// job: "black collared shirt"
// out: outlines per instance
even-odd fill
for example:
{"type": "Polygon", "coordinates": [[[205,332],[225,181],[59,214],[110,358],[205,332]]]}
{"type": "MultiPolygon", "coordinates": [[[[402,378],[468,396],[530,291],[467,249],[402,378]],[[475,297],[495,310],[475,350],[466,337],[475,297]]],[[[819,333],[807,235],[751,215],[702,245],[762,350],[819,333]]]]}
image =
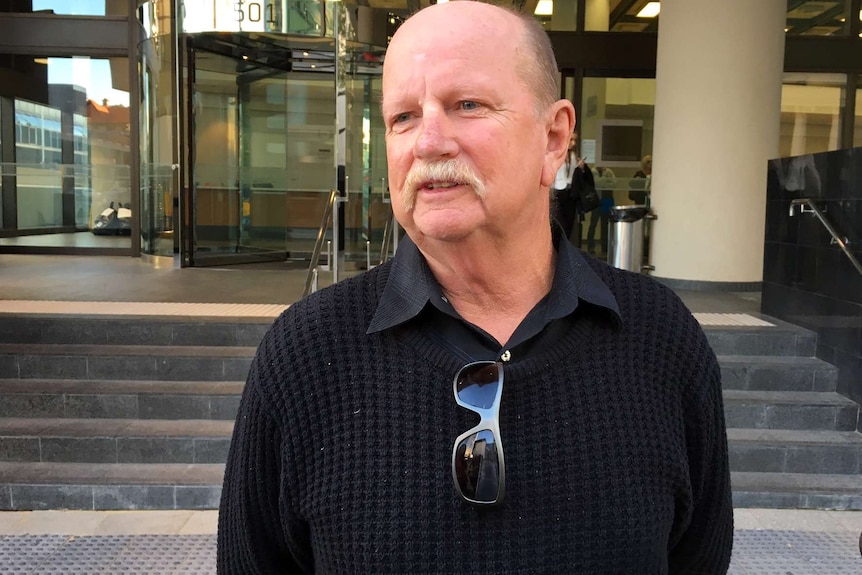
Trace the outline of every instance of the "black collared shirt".
{"type": "Polygon", "coordinates": [[[582,301],[605,310],[612,315],[615,323],[619,326],[622,322],[616,300],[608,287],[589,266],[581,253],[567,241],[560,241],[562,234],[555,227],[553,240],[557,253],[555,273],[551,289],[526,316],[507,342],[501,343],[482,329],[464,320],[447,300],[421,253],[407,236],[401,242],[382,296],[367,333],[374,333],[402,325],[419,330],[432,337],[466,362],[472,361],[501,359],[506,361],[525,356],[551,345],[562,335],[566,321],[571,320],[582,301]]]}

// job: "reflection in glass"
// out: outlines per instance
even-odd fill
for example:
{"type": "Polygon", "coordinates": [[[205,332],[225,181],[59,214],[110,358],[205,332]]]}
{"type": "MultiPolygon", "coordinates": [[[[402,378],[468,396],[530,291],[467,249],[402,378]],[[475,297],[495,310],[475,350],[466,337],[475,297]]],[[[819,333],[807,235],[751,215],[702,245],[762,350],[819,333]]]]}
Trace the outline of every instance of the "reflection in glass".
{"type": "Polygon", "coordinates": [[[177,162],[172,144],[180,138],[176,132],[177,104],[172,89],[175,56],[166,14],[162,12],[166,6],[164,2],[154,0],[142,3],[138,12],[141,28],[145,36],[138,50],[139,59],[140,104],[139,121],[140,141],[140,159],[141,251],[145,254],[166,257],[173,256],[178,244],[174,209],[179,203],[177,162]]]}
{"type": "Polygon", "coordinates": [[[582,247],[600,258],[607,254],[608,242],[607,234],[609,209],[615,205],[645,204],[648,198],[651,173],[651,160],[655,98],[655,80],[632,78],[587,78],[583,82],[582,113],[578,120],[580,155],[591,169],[602,202],[599,208],[590,212],[585,223],[580,226],[582,247]]]}
{"type": "Polygon", "coordinates": [[[115,16],[126,16],[129,11],[129,2],[126,0],[32,0],[32,12],[51,13],[61,15],[115,16]]]}
{"type": "Polygon", "coordinates": [[[614,0],[586,0],[585,11],[585,30],[592,31],[630,32],[637,33],[654,33],[658,32],[660,2],[621,2],[614,0]]]}
{"type": "Polygon", "coordinates": [[[461,493],[469,499],[482,502],[493,502],[497,500],[500,494],[500,464],[494,434],[489,430],[481,430],[469,436],[461,441],[456,449],[455,460],[455,473],[461,493]]]}
{"type": "Polygon", "coordinates": [[[781,109],[780,156],[796,156],[839,149],[842,118],[844,110],[846,79],[845,74],[786,73],[783,80],[781,109]]]}
{"type": "MultiPolygon", "coordinates": [[[[577,0],[539,0],[536,4],[534,11],[534,17],[542,24],[543,28],[549,31],[575,31],[577,23],[577,0]]],[[[609,0],[601,0],[606,3],[609,0]]]]}
{"type": "Polygon", "coordinates": [[[85,57],[58,58],[16,57],[9,65],[13,73],[28,81],[8,85],[14,94],[12,109],[0,107],[6,115],[0,121],[14,123],[14,163],[8,160],[2,166],[5,202],[15,205],[14,218],[7,217],[0,245],[75,248],[130,248],[130,217],[121,226],[117,218],[120,209],[131,210],[129,167],[131,160],[129,129],[128,61],[124,58],[97,59],[85,57]],[[112,226],[102,225],[110,218],[112,226]]]}
{"type": "Polygon", "coordinates": [[[819,36],[832,36],[847,35],[849,31],[849,20],[848,16],[851,0],[835,0],[825,1],[805,0],[789,2],[785,29],[787,34],[792,35],[819,36]]]}
{"type": "Polygon", "coordinates": [[[862,75],[860,75],[857,80],[857,87],[855,95],[855,120],[854,124],[853,147],[862,147],[862,75]]]}

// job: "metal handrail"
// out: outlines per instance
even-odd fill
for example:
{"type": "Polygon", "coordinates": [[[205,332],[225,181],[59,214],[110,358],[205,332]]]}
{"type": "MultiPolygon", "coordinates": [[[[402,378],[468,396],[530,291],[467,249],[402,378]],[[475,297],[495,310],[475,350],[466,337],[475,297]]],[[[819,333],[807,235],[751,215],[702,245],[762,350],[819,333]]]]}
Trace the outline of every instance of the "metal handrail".
{"type": "Polygon", "coordinates": [[[387,262],[391,246],[394,226],[394,215],[392,215],[390,210],[390,216],[387,220],[384,229],[379,260],[379,264],[382,265],[387,262]]]}
{"type": "Polygon", "coordinates": [[[851,262],[858,272],[862,275],[862,265],[849,250],[847,246],[849,239],[840,237],[834,228],[825,217],[823,213],[811,198],[799,198],[791,201],[789,215],[791,218],[794,214],[796,206],[800,206],[800,213],[813,213],[825,227],[832,237],[831,242],[838,245],[851,262]]]}
{"type": "Polygon", "coordinates": [[[319,264],[319,258],[329,221],[332,215],[338,191],[332,188],[328,202],[326,204],[311,258],[306,280],[303,296],[304,297],[310,294],[315,271],[319,264]]]}

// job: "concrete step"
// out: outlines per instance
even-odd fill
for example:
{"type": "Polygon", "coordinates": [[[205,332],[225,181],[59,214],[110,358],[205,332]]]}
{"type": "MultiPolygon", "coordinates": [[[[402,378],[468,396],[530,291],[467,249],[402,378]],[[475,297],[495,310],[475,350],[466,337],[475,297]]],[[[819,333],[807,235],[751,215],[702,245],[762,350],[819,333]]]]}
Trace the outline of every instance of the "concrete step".
{"type": "Polygon", "coordinates": [[[716,355],[743,355],[792,356],[811,357],[816,355],[817,333],[812,331],[777,320],[769,319],[779,325],[772,327],[717,327],[705,326],[704,331],[711,346],[716,355]]]}
{"type": "MultiPolygon", "coordinates": [[[[60,509],[93,510],[170,509],[218,509],[225,466],[217,464],[108,464],[0,462],[0,511],[60,509]]],[[[732,472],[734,508],[787,508],[812,509],[862,510],[862,476],[856,475],[732,472]]]]}
{"type": "Polygon", "coordinates": [[[87,510],[176,509],[218,509],[224,471],[223,464],[137,464],[37,463],[0,462],[0,510],[35,510],[58,509],[87,510]]]}
{"type": "Polygon", "coordinates": [[[730,428],[850,431],[857,430],[859,415],[859,406],[853,401],[835,392],[749,391],[723,390],[726,424],[730,428]]]}
{"type": "Polygon", "coordinates": [[[273,320],[249,318],[188,318],[168,316],[156,317],[100,317],[73,315],[56,316],[0,314],[0,343],[121,345],[174,346],[227,346],[256,347],[273,320]]]}
{"type": "Polygon", "coordinates": [[[731,471],[747,472],[841,474],[859,474],[862,457],[862,434],[856,432],[832,431],[735,429],[730,427],[727,431],[731,471]]]}
{"type": "Polygon", "coordinates": [[[831,392],[837,388],[837,369],[832,365],[814,357],[765,356],[759,355],[718,355],[718,359],[721,371],[723,389],[728,390],[797,391],[831,392]]]}
{"type": "Polygon", "coordinates": [[[0,418],[0,461],[19,462],[108,463],[225,463],[227,456],[234,421],[193,420],[53,419],[0,418]]]}
{"type": "Polygon", "coordinates": [[[827,474],[732,472],[732,479],[734,508],[747,508],[862,510],[862,475],[833,475],[827,474]]]}
{"type": "MultiPolygon", "coordinates": [[[[180,381],[0,379],[0,417],[142,419],[210,419],[231,420],[235,418],[244,383],[240,381],[180,381]]],[[[859,409],[856,403],[834,392],[791,392],[724,390],[725,412],[728,427],[764,429],[801,429],[851,431],[857,429],[859,409]]]]}
{"type": "MultiPolygon", "coordinates": [[[[269,318],[218,317],[210,318],[171,316],[101,316],[0,314],[0,343],[126,345],[191,345],[256,347],[273,319],[269,318]]],[[[778,325],[771,327],[703,326],[707,337],[717,355],[747,354],[752,355],[811,356],[815,354],[817,336],[815,332],[770,318],[766,318],[778,325]]]]}
{"type": "Polygon", "coordinates": [[[208,419],[235,420],[244,381],[170,381],[100,380],[32,379],[0,379],[0,417],[64,418],[151,419],[208,419]]]}
{"type": "Polygon", "coordinates": [[[55,344],[0,344],[0,379],[31,379],[36,378],[63,379],[158,380],[193,380],[232,381],[245,379],[256,348],[231,346],[158,346],[122,345],[55,344]]]}

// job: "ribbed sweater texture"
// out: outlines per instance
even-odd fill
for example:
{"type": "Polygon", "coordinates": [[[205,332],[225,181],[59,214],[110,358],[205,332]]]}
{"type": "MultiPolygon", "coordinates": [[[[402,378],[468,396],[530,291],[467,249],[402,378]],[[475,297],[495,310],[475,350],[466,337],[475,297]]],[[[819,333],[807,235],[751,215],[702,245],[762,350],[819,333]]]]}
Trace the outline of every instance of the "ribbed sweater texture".
{"type": "Polygon", "coordinates": [[[506,478],[506,499],[499,509],[477,509],[462,501],[453,485],[451,466],[453,440],[476,423],[477,416],[455,405],[452,380],[463,363],[409,324],[371,335],[365,334],[388,278],[390,263],[320,291],[291,306],[266,333],[250,370],[230,448],[219,519],[218,572],[224,574],[324,573],[329,574],[547,574],[596,574],[725,573],[732,546],[732,512],[727,451],[718,364],[699,325],[675,294],[651,279],[587,259],[618,300],[623,326],[618,326],[606,311],[583,303],[554,347],[506,363],[500,419],[506,478]]]}

